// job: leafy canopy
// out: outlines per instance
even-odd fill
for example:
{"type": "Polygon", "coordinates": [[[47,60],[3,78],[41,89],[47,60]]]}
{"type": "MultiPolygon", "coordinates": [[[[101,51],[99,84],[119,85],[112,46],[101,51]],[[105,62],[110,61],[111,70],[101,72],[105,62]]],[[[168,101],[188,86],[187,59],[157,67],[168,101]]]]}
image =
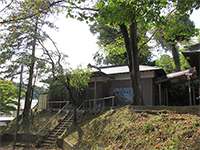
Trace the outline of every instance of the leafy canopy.
{"type": "Polygon", "coordinates": [[[198,34],[198,30],[195,27],[194,23],[189,19],[189,15],[187,14],[173,14],[170,18],[166,20],[166,22],[159,26],[159,31],[157,34],[157,41],[161,41],[159,42],[161,43],[163,48],[169,48],[168,46],[171,44],[177,44],[178,42],[189,41],[191,37],[195,36],[198,34]]]}
{"type": "MultiPolygon", "coordinates": [[[[160,67],[164,69],[166,73],[170,73],[174,72],[175,68],[175,65],[173,59],[170,55],[166,54],[162,54],[164,55],[161,55],[161,57],[155,61],[155,65],[160,67]]],[[[188,69],[189,67],[189,65],[187,61],[183,55],[181,53],[180,58],[181,70],[188,69]]]]}
{"type": "Polygon", "coordinates": [[[91,74],[91,73],[89,69],[84,69],[80,67],[79,67],[75,69],[70,72],[69,82],[70,86],[79,91],[83,90],[87,87],[90,80],[91,74]]]}
{"type": "Polygon", "coordinates": [[[14,110],[16,109],[15,105],[17,105],[16,99],[17,97],[17,87],[12,83],[14,82],[4,80],[0,80],[0,112],[2,112],[9,113],[9,112],[14,110]]]}
{"type": "Polygon", "coordinates": [[[124,23],[128,24],[134,20],[132,19],[136,19],[138,23],[139,22],[143,22],[144,25],[148,23],[149,24],[153,24],[156,22],[162,21],[161,20],[162,18],[160,17],[161,11],[164,7],[165,8],[168,3],[168,1],[166,0],[142,0],[144,1],[138,0],[110,0],[104,1],[106,0],[100,0],[97,4],[96,6],[99,10],[100,8],[100,14],[99,16],[107,23],[118,25],[124,23]]]}
{"type": "MultiPolygon", "coordinates": [[[[124,41],[122,37],[121,36],[117,38],[116,38],[114,42],[104,45],[101,46],[99,51],[95,54],[94,59],[96,61],[97,65],[106,64],[110,64],[119,65],[128,64],[128,61],[127,54],[126,50],[124,46],[124,41]]],[[[151,62],[151,57],[152,55],[150,51],[148,46],[144,46],[142,47],[144,48],[140,49],[139,56],[139,63],[142,64],[150,64],[151,62]]],[[[141,43],[140,41],[139,45],[141,43]]]]}

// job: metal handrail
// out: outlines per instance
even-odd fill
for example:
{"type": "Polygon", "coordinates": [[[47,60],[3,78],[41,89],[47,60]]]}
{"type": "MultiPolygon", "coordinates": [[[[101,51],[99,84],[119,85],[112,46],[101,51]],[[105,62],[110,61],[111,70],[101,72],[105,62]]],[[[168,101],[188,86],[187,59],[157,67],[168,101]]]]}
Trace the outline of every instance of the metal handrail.
{"type": "Polygon", "coordinates": [[[36,105],[31,109],[33,113],[34,112],[38,110],[37,109],[39,106],[39,100],[36,105]]]}
{"type": "Polygon", "coordinates": [[[48,103],[50,104],[59,103],[69,103],[71,101],[49,101],[48,103]]]}
{"type": "MultiPolygon", "coordinates": [[[[77,109],[78,110],[84,105],[84,101],[77,109]]],[[[68,119],[67,121],[68,121],[73,117],[73,113],[68,119]]],[[[61,129],[61,128],[55,133],[56,136],[57,134],[61,129]]],[[[62,128],[64,125],[63,123],[63,125],[62,128]]]]}
{"type": "Polygon", "coordinates": [[[36,134],[38,135],[41,131],[45,129],[56,117],[61,113],[68,104],[67,102],[67,104],[63,106],[63,108],[59,110],[56,114],[52,116],[48,122],[41,128],[40,128],[36,134]]]}
{"type": "Polygon", "coordinates": [[[96,106],[96,102],[97,104],[100,100],[100,103],[102,100],[103,104],[102,108],[100,108],[100,112],[101,111],[105,109],[105,101],[107,100],[111,100],[112,105],[111,103],[111,108],[112,110],[114,106],[114,102],[115,96],[110,96],[108,97],[94,99],[90,99],[85,101],[85,103],[88,103],[89,105],[89,111],[96,111],[95,106],[96,106]],[[90,107],[92,102],[93,104],[94,102],[93,106],[92,110],[90,107]]]}
{"type": "Polygon", "coordinates": [[[98,101],[110,99],[115,98],[115,96],[108,96],[110,97],[99,98],[86,100],[85,102],[94,101],[98,101]]]}

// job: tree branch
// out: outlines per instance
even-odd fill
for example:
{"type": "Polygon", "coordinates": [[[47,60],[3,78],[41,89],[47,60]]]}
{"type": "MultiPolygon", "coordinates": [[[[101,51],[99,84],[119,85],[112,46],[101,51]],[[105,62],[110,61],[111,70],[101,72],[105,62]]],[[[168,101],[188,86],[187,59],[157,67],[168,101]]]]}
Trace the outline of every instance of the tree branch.
{"type": "Polygon", "coordinates": [[[42,47],[45,52],[45,53],[49,58],[51,62],[50,65],[51,63],[52,69],[51,67],[53,78],[55,78],[55,63],[51,55],[47,49],[39,39],[38,41],[39,43],[42,47]]]}
{"type": "MultiPolygon", "coordinates": [[[[148,40],[143,43],[142,44],[139,49],[142,49],[144,45],[148,44],[153,38],[155,35],[160,29],[158,27],[153,33],[148,40]]],[[[166,19],[170,19],[169,18],[172,14],[173,13],[177,10],[176,9],[175,7],[173,10],[169,12],[169,13],[166,17],[166,19]]]]}
{"type": "Polygon", "coordinates": [[[69,8],[74,9],[84,10],[95,11],[96,12],[100,10],[98,9],[87,7],[81,7],[77,5],[75,4],[77,3],[71,2],[68,3],[72,5],[70,8],[68,5],[69,8]]]}
{"type": "Polygon", "coordinates": [[[2,12],[11,6],[14,1],[15,0],[11,0],[11,2],[2,9],[1,8],[0,13],[2,12]]]}
{"type": "Polygon", "coordinates": [[[60,3],[65,2],[67,1],[65,0],[59,0],[54,2],[53,2],[49,4],[48,8],[43,10],[39,10],[37,11],[39,12],[28,15],[13,19],[11,19],[0,21],[0,24],[4,24],[18,21],[23,20],[25,20],[33,17],[38,15],[48,13],[46,11],[52,7],[60,3]]]}

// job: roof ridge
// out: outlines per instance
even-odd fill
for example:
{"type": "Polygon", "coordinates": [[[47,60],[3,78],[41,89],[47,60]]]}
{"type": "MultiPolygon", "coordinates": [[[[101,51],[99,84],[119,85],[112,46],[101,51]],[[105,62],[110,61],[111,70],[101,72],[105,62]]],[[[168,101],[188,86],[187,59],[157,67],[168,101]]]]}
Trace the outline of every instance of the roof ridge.
{"type": "Polygon", "coordinates": [[[116,67],[128,66],[128,64],[123,64],[125,65],[111,65],[98,67],[101,69],[107,68],[116,67]]]}
{"type": "MultiPolygon", "coordinates": [[[[110,68],[119,67],[123,67],[127,66],[128,68],[128,65],[110,65],[106,66],[102,66],[97,68],[103,69],[106,68],[110,68]]],[[[156,66],[147,65],[142,64],[138,66],[142,66],[151,67],[157,68],[159,68],[162,69],[160,67],[156,66]]]]}

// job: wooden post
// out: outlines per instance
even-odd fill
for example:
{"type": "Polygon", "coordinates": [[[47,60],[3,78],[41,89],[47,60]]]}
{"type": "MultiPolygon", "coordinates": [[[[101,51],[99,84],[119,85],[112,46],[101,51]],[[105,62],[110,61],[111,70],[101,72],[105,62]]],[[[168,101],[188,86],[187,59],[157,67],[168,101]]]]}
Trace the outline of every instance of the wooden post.
{"type": "Polygon", "coordinates": [[[192,90],[192,95],[193,101],[193,105],[196,105],[196,101],[195,92],[195,87],[193,85],[192,90]]]}
{"type": "Polygon", "coordinates": [[[114,98],[112,96],[112,105],[111,109],[113,109],[114,105],[114,98]]]}
{"type": "Polygon", "coordinates": [[[192,105],[192,99],[191,86],[191,82],[189,78],[188,82],[188,86],[189,96],[189,105],[192,105]]]}
{"type": "Polygon", "coordinates": [[[105,108],[105,100],[103,98],[103,111],[105,108]]]}
{"type": "Polygon", "coordinates": [[[88,100],[89,110],[89,112],[92,111],[90,110],[91,106],[90,100],[88,100]]]}
{"type": "Polygon", "coordinates": [[[162,93],[161,89],[162,91],[161,87],[161,83],[159,83],[158,87],[159,85],[159,105],[162,105],[162,93]]]}
{"type": "Polygon", "coordinates": [[[168,106],[169,105],[168,100],[168,88],[166,88],[166,105],[168,106]]]}
{"type": "Polygon", "coordinates": [[[96,78],[95,77],[94,88],[94,99],[93,106],[94,104],[93,109],[95,113],[96,109],[96,101],[97,95],[96,97],[97,93],[96,94],[97,90],[96,92],[97,88],[96,78]]]}
{"type": "Polygon", "coordinates": [[[199,65],[198,63],[198,70],[199,68],[198,73],[198,80],[199,84],[197,85],[199,85],[198,89],[199,87],[198,92],[198,105],[200,101],[199,99],[200,97],[200,54],[198,57],[199,63],[198,61],[199,65]]]}

